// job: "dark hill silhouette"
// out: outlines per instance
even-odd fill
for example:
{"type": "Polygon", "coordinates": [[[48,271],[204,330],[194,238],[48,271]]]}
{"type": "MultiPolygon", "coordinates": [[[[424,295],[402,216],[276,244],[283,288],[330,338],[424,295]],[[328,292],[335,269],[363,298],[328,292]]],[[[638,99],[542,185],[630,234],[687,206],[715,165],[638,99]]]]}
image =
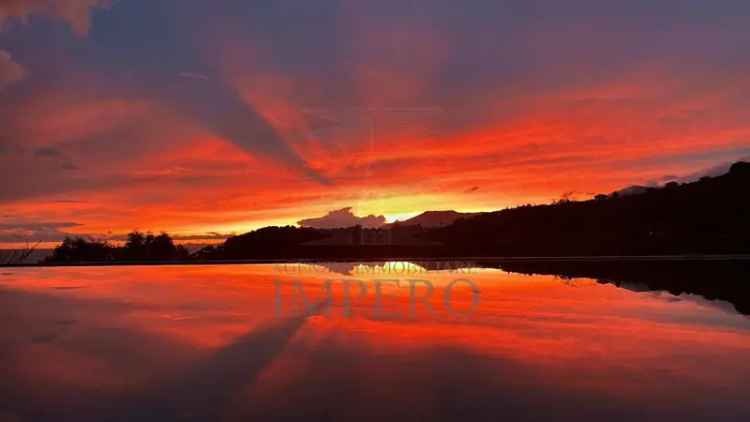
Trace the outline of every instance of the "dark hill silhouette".
{"type": "Polygon", "coordinates": [[[440,244],[424,239],[425,230],[418,226],[394,227],[390,229],[366,228],[359,226],[346,228],[326,229],[300,228],[292,226],[284,227],[268,227],[227,239],[223,245],[206,247],[194,254],[194,258],[206,260],[219,259],[223,260],[248,259],[283,259],[306,258],[333,259],[353,258],[357,259],[377,257],[385,258],[397,256],[438,256],[445,250],[440,244]]]}
{"type": "Polygon", "coordinates": [[[463,213],[451,210],[447,210],[445,211],[426,211],[412,218],[402,221],[398,221],[388,225],[385,227],[393,227],[394,225],[407,226],[411,226],[418,225],[424,228],[429,228],[444,227],[454,223],[458,220],[464,218],[470,218],[481,214],[483,213],[463,213]]]}
{"type": "Polygon", "coordinates": [[[728,174],[681,185],[674,182],[662,188],[649,188],[644,193],[624,197],[617,195],[579,202],[564,201],[549,205],[527,206],[484,214],[473,218],[460,220],[450,226],[430,232],[429,237],[442,243],[456,254],[476,256],[557,256],[699,254],[750,253],[750,196],[746,194],[750,181],[750,163],[740,162],[734,164],[728,174]]]}
{"type": "Polygon", "coordinates": [[[612,193],[610,196],[624,196],[637,195],[642,194],[647,192],[650,188],[646,186],[635,185],[630,186],[612,193]]]}
{"type": "Polygon", "coordinates": [[[685,184],[672,182],[661,188],[646,188],[633,195],[599,195],[594,199],[580,202],[562,201],[547,205],[525,206],[493,212],[468,215],[450,211],[426,212],[405,222],[394,223],[386,229],[365,229],[358,227],[340,229],[320,229],[288,227],[269,227],[228,239],[223,246],[206,248],[195,256],[202,259],[287,259],[291,258],[332,259],[498,256],[574,256],[693,254],[723,254],[750,253],[750,197],[745,193],[750,183],[750,163],[734,163],[728,174],[685,184]]]}
{"type": "Polygon", "coordinates": [[[225,259],[260,258],[283,258],[295,256],[294,247],[306,242],[322,239],[329,236],[328,230],[322,229],[288,227],[267,227],[227,239],[223,245],[217,248],[217,254],[225,259]]]}

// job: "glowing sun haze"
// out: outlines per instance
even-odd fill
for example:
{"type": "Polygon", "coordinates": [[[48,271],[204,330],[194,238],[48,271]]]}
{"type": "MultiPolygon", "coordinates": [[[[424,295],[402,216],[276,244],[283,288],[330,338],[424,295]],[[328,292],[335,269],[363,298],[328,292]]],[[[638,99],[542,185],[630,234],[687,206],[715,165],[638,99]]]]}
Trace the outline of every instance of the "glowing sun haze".
{"type": "Polygon", "coordinates": [[[57,240],[67,233],[117,236],[133,229],[168,231],[187,239],[214,237],[271,224],[289,224],[351,206],[356,216],[383,215],[390,221],[430,210],[482,211],[570,196],[581,198],[635,184],[656,183],[750,155],[750,55],[744,53],[750,42],[750,3],[743,1],[482,1],[460,4],[453,0],[373,1],[180,1],[12,0],[0,4],[0,241],[57,240]]]}

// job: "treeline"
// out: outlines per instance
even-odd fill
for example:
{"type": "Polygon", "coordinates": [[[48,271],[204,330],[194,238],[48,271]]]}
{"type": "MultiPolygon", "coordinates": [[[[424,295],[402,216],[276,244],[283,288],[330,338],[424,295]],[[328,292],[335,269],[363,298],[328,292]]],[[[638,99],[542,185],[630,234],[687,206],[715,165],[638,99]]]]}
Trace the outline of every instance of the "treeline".
{"type": "Polygon", "coordinates": [[[70,263],[119,261],[128,262],[167,261],[186,260],[190,258],[189,252],[181,245],[175,245],[172,238],[166,232],[156,235],[135,231],[127,235],[127,240],[123,246],[117,246],[105,240],[89,239],[81,237],[66,237],[62,243],[54,249],[53,254],[44,261],[52,264],[70,263]]]}
{"type": "Polygon", "coordinates": [[[671,183],[662,188],[650,188],[640,194],[599,196],[589,201],[564,201],[549,205],[529,206],[488,213],[469,219],[460,220],[450,226],[431,232],[429,237],[444,244],[451,252],[464,256],[591,256],[616,255],[716,254],[750,253],[750,196],[746,193],[750,182],[750,163],[738,162],[733,165],[727,174],[715,177],[706,177],[696,182],[683,184],[671,183]]]}
{"type": "Polygon", "coordinates": [[[639,193],[628,195],[599,195],[588,201],[560,201],[546,205],[530,205],[488,213],[458,220],[447,227],[412,230],[404,237],[392,235],[401,229],[393,228],[385,243],[363,241],[367,234],[378,235],[379,229],[316,229],[289,227],[270,227],[230,238],[222,245],[205,249],[196,255],[202,259],[283,259],[296,258],[321,259],[400,258],[439,257],[658,255],[679,254],[723,254],[750,253],[750,196],[746,192],[750,183],[750,163],[738,162],[733,165],[728,174],[716,177],[706,177],[696,182],[681,184],[673,182],[661,188],[649,188],[639,193]]]}

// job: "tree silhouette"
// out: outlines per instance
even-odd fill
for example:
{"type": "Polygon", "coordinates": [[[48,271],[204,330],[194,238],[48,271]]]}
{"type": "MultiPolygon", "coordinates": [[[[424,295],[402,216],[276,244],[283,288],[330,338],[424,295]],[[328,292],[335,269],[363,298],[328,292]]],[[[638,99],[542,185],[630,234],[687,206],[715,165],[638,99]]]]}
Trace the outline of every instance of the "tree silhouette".
{"type": "Polygon", "coordinates": [[[62,243],[54,249],[52,256],[48,257],[46,262],[63,263],[90,262],[112,261],[114,248],[105,241],[101,241],[93,239],[86,239],[82,237],[66,237],[62,243]]]}
{"type": "Polygon", "coordinates": [[[105,241],[101,241],[79,237],[68,237],[54,250],[52,255],[45,261],[49,263],[70,263],[116,261],[138,262],[184,260],[189,258],[189,252],[181,245],[176,246],[169,234],[163,233],[156,236],[135,231],[128,234],[126,243],[121,247],[116,247],[105,241]]]}

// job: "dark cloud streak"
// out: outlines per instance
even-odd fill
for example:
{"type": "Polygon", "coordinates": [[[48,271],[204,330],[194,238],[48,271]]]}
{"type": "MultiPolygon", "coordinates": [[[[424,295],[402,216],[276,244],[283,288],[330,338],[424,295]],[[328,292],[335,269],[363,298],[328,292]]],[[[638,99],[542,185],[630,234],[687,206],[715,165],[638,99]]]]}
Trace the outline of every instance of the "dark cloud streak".
{"type": "Polygon", "coordinates": [[[242,100],[234,89],[223,83],[210,80],[185,80],[172,82],[161,99],[167,101],[170,107],[194,119],[208,129],[232,142],[250,154],[257,154],[275,160],[321,184],[331,184],[330,180],[310,166],[287,142],[280,133],[249,104],[242,100]]]}

